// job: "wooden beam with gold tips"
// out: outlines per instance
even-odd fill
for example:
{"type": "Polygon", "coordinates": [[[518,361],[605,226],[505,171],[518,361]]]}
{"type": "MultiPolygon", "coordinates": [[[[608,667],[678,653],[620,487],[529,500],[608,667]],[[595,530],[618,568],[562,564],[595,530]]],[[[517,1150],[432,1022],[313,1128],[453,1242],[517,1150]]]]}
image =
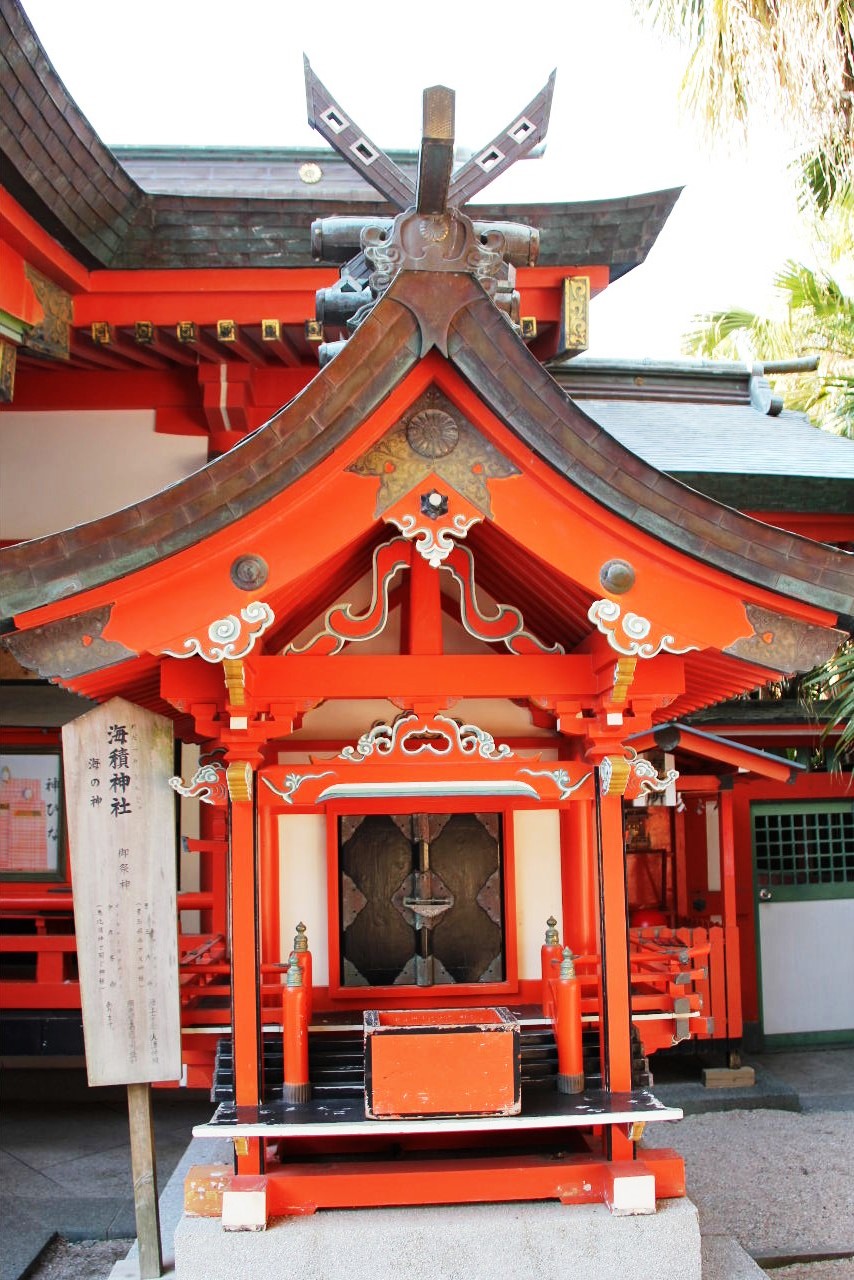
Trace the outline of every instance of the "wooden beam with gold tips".
{"type": "Polygon", "coordinates": [[[233,706],[244,706],[246,701],[245,680],[245,671],[242,659],[223,659],[222,663],[224,679],[227,690],[229,704],[233,706]]]}
{"type": "Polygon", "coordinates": [[[589,345],[589,321],[590,281],[588,276],[574,276],[563,279],[562,289],[559,338],[556,356],[576,354],[586,350],[589,345]]]}

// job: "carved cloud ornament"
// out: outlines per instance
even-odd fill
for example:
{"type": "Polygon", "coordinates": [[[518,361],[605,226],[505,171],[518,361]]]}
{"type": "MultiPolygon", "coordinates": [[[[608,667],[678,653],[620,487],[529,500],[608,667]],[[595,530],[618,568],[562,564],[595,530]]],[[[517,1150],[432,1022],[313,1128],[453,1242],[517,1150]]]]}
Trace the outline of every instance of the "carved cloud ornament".
{"type": "Polygon", "coordinates": [[[607,639],[612,648],[622,655],[651,658],[662,652],[681,654],[698,648],[695,644],[677,645],[674,635],[655,630],[649,620],[633,612],[622,613],[621,605],[614,601],[602,599],[594,602],[588,611],[588,618],[607,639]]]}
{"type": "Polygon", "coordinates": [[[175,776],[168,779],[169,785],[179,794],[186,798],[193,798],[210,805],[221,806],[225,804],[228,798],[228,788],[226,780],[226,767],[222,758],[225,752],[217,752],[207,756],[200,757],[199,764],[189,783],[185,785],[181,777],[175,776]]]}
{"type": "Polygon", "coordinates": [[[633,748],[628,748],[627,754],[606,756],[602,761],[599,772],[600,790],[602,795],[612,794],[623,795],[628,801],[642,795],[660,794],[677,781],[679,773],[676,769],[670,769],[660,776],[650,761],[637,755],[633,748]]]}
{"type": "Polygon", "coordinates": [[[183,659],[197,655],[210,663],[217,663],[227,659],[237,659],[246,656],[252,649],[256,641],[274,622],[274,614],[269,605],[255,600],[241,610],[239,617],[233,614],[215,620],[209,625],[206,638],[190,636],[184,639],[181,650],[164,649],[160,651],[167,656],[183,659]]]}

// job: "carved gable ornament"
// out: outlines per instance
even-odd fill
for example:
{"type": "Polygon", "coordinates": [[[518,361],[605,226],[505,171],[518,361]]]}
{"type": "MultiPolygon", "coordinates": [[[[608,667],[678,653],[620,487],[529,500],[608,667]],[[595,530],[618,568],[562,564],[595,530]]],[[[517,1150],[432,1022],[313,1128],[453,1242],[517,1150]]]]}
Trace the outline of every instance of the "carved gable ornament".
{"type": "Polygon", "coordinates": [[[378,477],[376,516],[383,516],[401,499],[417,488],[431,488],[430,481],[449,486],[487,517],[493,515],[487,481],[519,475],[519,469],[485,438],[437,388],[432,388],[418,399],[397,425],[348,468],[357,475],[378,477]]]}
{"type": "Polygon", "coordinates": [[[517,756],[506,744],[498,744],[489,732],[473,724],[466,724],[440,713],[422,714],[407,710],[390,724],[378,723],[333,758],[312,756],[310,766],[277,765],[262,769],[259,802],[276,807],[314,807],[341,800],[408,797],[417,798],[440,796],[512,797],[516,802],[558,806],[580,796],[592,798],[593,769],[582,762],[543,762],[540,755],[517,756]]]}

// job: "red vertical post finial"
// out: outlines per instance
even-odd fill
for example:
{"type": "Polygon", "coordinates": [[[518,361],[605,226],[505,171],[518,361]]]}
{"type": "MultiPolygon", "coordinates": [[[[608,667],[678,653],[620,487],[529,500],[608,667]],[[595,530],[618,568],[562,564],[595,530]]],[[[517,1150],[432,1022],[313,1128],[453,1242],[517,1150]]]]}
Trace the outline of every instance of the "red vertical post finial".
{"type": "Polygon", "coordinates": [[[560,963],[562,954],[557,927],[557,920],[553,915],[548,918],[544,943],[541,948],[542,1004],[544,1016],[553,1020],[555,1016],[555,1006],[553,986],[558,976],[558,967],[560,963]]]}
{"type": "Polygon", "coordinates": [[[283,990],[283,1101],[291,1103],[307,1102],[312,1094],[309,1076],[308,1036],[309,1021],[306,997],[308,990],[303,984],[303,974],[297,953],[292,951],[289,960],[286,984],[283,990]]]}
{"type": "Polygon", "coordinates": [[[296,924],[293,951],[296,955],[302,972],[303,986],[306,991],[306,1001],[308,1022],[311,1023],[313,1003],[313,979],[312,956],[308,946],[308,942],[306,926],[302,921],[296,924]]]}
{"type": "Polygon", "coordinates": [[[556,1015],[555,1028],[558,1051],[558,1068],[557,1087],[560,1092],[570,1094],[584,1092],[584,1078],[580,981],[576,975],[572,953],[567,946],[562,950],[559,978],[555,986],[556,1015]]]}

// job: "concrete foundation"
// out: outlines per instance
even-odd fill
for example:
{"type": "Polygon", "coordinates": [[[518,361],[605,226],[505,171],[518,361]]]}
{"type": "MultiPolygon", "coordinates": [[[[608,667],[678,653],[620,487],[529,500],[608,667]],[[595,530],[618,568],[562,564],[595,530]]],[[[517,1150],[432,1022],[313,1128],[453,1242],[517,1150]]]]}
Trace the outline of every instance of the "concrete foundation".
{"type": "Polygon", "coordinates": [[[736,1239],[730,1236],[716,1235],[702,1237],[702,1272],[703,1280],[767,1280],[767,1274],[742,1247],[736,1239]]]}
{"type": "Polygon", "coordinates": [[[701,1251],[697,1209],[689,1199],[661,1201],[655,1215],[614,1217],[604,1205],[563,1206],[557,1203],[522,1203],[318,1212],[312,1216],[277,1219],[263,1232],[225,1232],[218,1219],[182,1218],[175,1235],[176,1280],[256,1280],[260,1276],[274,1280],[362,1280],[396,1280],[404,1274],[408,1280],[517,1280],[521,1274],[554,1274],[556,1259],[560,1259],[560,1274],[583,1276],[585,1280],[650,1280],[701,1280],[701,1251]]]}

